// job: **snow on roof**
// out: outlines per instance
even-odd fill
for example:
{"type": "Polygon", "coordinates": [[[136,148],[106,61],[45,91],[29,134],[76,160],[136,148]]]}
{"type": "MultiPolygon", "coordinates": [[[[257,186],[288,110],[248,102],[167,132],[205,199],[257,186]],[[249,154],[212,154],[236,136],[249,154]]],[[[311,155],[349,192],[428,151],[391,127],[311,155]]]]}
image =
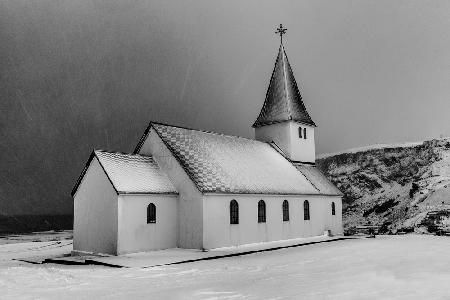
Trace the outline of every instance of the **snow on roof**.
{"type": "Polygon", "coordinates": [[[111,182],[118,193],[153,193],[157,194],[168,193],[178,193],[165,173],[163,173],[152,157],[148,156],[136,155],[119,153],[102,151],[93,151],[108,176],[111,182]]]}
{"type": "Polygon", "coordinates": [[[294,163],[295,167],[320,191],[321,194],[332,195],[338,195],[342,196],[343,195],[332,182],[328,180],[324,174],[314,165],[307,165],[299,163],[294,163]]]}
{"type": "Polygon", "coordinates": [[[249,139],[177,127],[152,122],[153,127],[201,192],[256,194],[320,194],[305,176],[297,170],[295,166],[267,143],[249,139]]]}

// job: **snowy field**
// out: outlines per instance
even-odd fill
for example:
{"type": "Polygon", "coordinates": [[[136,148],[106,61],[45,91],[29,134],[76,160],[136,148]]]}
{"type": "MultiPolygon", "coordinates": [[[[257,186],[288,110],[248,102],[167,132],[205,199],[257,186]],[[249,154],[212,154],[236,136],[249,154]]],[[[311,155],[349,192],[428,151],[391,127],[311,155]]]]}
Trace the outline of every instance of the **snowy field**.
{"type": "Polygon", "coordinates": [[[11,260],[18,256],[56,253],[65,247],[71,247],[69,240],[21,243],[0,245],[0,299],[450,299],[450,238],[420,235],[378,237],[374,239],[356,239],[317,244],[241,256],[162,267],[142,269],[138,268],[125,268],[121,269],[97,266],[70,266],[51,264],[37,265],[11,260]]]}
{"type": "Polygon", "coordinates": [[[7,244],[19,243],[30,242],[35,242],[54,241],[71,240],[73,237],[73,232],[70,230],[61,231],[57,232],[53,231],[48,231],[38,232],[27,234],[21,234],[13,235],[15,234],[4,235],[0,235],[0,245],[7,244]]]}

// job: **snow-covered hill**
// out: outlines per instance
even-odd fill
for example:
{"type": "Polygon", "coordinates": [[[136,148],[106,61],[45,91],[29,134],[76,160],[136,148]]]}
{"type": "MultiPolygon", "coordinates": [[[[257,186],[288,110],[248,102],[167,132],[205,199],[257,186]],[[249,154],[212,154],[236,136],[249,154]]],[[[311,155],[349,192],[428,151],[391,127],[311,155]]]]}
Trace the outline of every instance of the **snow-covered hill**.
{"type": "Polygon", "coordinates": [[[376,225],[381,225],[384,232],[395,232],[400,229],[428,231],[431,225],[447,226],[449,220],[450,212],[450,138],[445,138],[417,143],[390,145],[377,145],[351,150],[344,152],[319,156],[317,163],[319,167],[338,187],[344,194],[344,226],[349,229],[357,225],[369,222],[376,225]]]}

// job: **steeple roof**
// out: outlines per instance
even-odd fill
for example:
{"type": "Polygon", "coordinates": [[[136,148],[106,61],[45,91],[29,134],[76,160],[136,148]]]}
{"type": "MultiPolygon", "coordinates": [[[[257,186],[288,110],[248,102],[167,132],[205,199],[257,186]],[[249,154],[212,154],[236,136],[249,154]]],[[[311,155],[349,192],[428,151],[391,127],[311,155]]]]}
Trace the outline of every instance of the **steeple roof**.
{"type": "Polygon", "coordinates": [[[316,126],[307,112],[300,93],[286,54],[283,44],[281,44],[279,50],[264,103],[261,111],[257,119],[253,125],[253,127],[257,127],[291,120],[306,124],[313,126],[316,126]]]}

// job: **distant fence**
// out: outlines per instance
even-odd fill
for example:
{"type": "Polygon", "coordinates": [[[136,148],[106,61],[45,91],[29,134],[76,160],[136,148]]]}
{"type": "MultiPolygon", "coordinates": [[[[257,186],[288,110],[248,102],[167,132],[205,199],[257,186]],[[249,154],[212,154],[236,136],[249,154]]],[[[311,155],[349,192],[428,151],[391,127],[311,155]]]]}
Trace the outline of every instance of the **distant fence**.
{"type": "Polygon", "coordinates": [[[376,225],[364,224],[366,225],[359,225],[355,227],[355,229],[358,233],[373,234],[378,234],[381,227],[382,226],[376,225]]]}

